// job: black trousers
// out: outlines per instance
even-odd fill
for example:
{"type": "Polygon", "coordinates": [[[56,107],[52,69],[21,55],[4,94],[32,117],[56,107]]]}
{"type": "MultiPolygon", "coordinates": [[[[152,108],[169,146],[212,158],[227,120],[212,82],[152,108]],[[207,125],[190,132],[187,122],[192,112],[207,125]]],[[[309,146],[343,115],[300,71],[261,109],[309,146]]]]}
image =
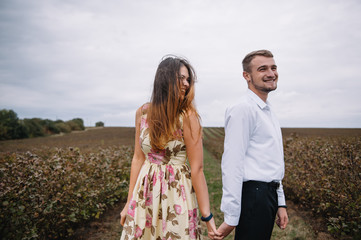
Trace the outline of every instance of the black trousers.
{"type": "Polygon", "coordinates": [[[279,185],[274,182],[269,183],[256,181],[248,181],[243,183],[241,213],[239,223],[235,231],[235,240],[270,240],[278,207],[278,202],[277,189],[279,185]]]}

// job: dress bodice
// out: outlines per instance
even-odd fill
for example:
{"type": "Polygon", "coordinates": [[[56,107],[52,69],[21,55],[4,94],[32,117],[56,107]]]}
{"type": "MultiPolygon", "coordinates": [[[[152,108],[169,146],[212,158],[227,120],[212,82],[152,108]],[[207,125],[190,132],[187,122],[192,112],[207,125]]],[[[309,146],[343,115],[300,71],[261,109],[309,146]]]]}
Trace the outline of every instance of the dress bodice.
{"type": "MultiPolygon", "coordinates": [[[[147,161],[151,163],[158,164],[170,164],[172,165],[183,164],[186,162],[187,156],[186,152],[186,148],[183,137],[179,137],[169,141],[168,142],[165,147],[162,151],[154,151],[151,146],[149,132],[149,128],[147,120],[147,113],[143,109],[143,113],[141,117],[140,134],[140,142],[141,148],[145,156],[147,161]]],[[[181,128],[177,130],[177,132],[173,135],[178,136],[183,136],[183,124],[182,117],[180,117],[181,128]]]]}

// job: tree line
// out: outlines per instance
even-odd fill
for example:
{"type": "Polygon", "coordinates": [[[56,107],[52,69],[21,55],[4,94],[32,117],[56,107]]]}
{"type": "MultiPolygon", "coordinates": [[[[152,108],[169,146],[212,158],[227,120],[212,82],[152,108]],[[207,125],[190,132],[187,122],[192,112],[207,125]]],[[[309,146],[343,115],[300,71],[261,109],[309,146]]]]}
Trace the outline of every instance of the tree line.
{"type": "Polygon", "coordinates": [[[72,131],[80,131],[85,129],[84,125],[84,121],[80,118],[75,118],[71,120],[66,121],[60,120],[53,121],[48,119],[34,118],[29,119],[27,118],[23,119],[19,119],[16,113],[12,110],[2,109],[0,112],[0,140],[18,139],[45,136],[53,134],[65,133],[69,133],[72,131]]]}

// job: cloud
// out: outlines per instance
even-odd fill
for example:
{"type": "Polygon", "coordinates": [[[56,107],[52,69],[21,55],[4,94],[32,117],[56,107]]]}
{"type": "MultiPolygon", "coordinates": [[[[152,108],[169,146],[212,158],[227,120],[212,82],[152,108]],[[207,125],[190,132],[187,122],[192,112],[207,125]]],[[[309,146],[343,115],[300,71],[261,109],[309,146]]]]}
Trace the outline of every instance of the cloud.
{"type": "Polygon", "coordinates": [[[357,104],[361,99],[358,93],[361,83],[357,78],[361,52],[360,45],[361,33],[354,30],[361,28],[360,16],[361,4],[357,0],[343,1],[281,1],[238,1],[234,0],[216,1],[105,1],[40,1],[26,2],[15,0],[4,0],[0,4],[0,108],[11,108],[21,117],[61,118],[65,120],[77,117],[84,118],[86,124],[94,125],[96,121],[103,121],[109,126],[133,126],[135,110],[142,104],[150,99],[152,84],[156,68],[162,57],[167,54],[177,54],[186,57],[195,67],[199,80],[196,86],[196,103],[205,126],[222,126],[226,107],[236,103],[247,87],[242,77],[241,61],[244,55],[253,50],[265,48],[274,52],[280,75],[279,89],[270,96],[282,126],[295,127],[361,127],[361,108],[357,104]]]}

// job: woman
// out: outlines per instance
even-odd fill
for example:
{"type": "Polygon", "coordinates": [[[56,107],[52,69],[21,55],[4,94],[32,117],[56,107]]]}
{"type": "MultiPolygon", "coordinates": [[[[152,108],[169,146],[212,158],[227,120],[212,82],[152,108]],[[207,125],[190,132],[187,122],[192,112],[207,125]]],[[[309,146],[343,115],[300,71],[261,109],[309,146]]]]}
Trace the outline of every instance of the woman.
{"type": "Polygon", "coordinates": [[[176,57],[166,57],[159,65],[155,77],[151,102],[143,105],[136,111],[136,126],[135,149],[131,169],[128,199],[126,204],[120,215],[123,228],[121,239],[202,239],[198,215],[197,199],[202,218],[206,222],[208,230],[208,236],[213,238],[217,230],[211,213],[207,186],[203,171],[203,155],[201,127],[198,114],[193,104],[194,94],[194,84],[196,76],[192,66],[184,59],[176,57]],[[188,158],[190,167],[185,163],[188,158]]]}

